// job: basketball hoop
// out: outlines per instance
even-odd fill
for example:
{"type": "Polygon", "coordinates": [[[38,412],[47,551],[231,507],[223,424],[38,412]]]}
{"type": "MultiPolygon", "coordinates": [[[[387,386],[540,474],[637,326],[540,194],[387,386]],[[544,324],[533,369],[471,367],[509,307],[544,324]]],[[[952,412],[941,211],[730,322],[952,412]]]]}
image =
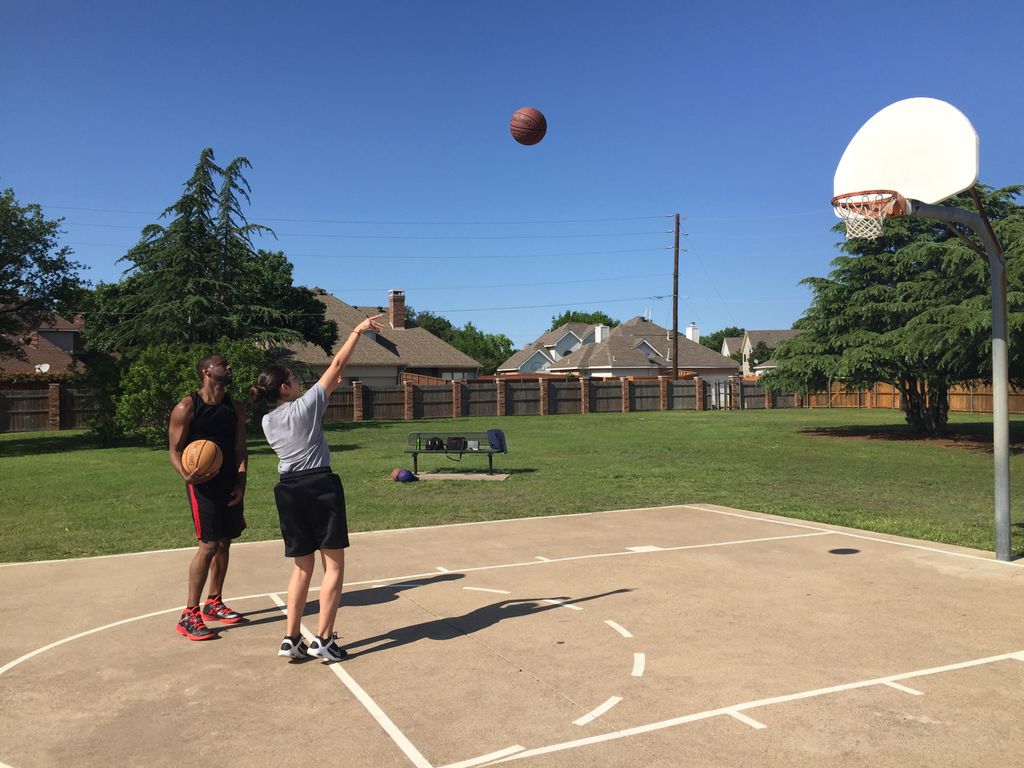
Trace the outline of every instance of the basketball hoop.
{"type": "Polygon", "coordinates": [[[855,238],[876,239],[881,233],[886,217],[904,216],[907,207],[905,198],[894,190],[869,190],[865,191],[838,195],[831,200],[837,215],[845,221],[847,238],[855,238]]]}

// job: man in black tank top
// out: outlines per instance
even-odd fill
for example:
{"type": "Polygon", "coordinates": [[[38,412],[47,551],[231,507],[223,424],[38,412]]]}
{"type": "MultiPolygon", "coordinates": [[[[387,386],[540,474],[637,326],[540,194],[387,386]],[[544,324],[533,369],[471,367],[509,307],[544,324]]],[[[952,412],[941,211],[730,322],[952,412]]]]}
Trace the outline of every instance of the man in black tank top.
{"type": "Polygon", "coordinates": [[[225,388],[232,380],[231,365],[222,355],[211,355],[199,361],[197,367],[202,383],[198,391],[182,399],[172,411],[168,430],[170,462],[185,482],[186,493],[199,547],[189,567],[187,605],[177,625],[177,631],[191,640],[213,639],[217,635],[205,625],[206,620],[235,623],[245,620],[243,616],[230,609],[223,603],[222,592],[229,561],[230,540],[238,537],[246,526],[243,503],[245,489],[247,457],[244,410],[226,394],[225,388]],[[211,440],[219,446],[224,458],[219,472],[210,476],[187,472],[182,465],[182,453],[188,444],[197,439],[211,440]],[[210,592],[204,604],[199,606],[203,588],[209,576],[210,592]]]}

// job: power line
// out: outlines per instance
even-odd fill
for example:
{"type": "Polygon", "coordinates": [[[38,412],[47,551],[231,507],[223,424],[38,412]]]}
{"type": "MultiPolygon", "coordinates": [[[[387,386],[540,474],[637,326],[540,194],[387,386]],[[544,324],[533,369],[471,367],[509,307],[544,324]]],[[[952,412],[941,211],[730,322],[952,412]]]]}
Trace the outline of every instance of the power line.
{"type": "MultiPolygon", "coordinates": [[[[294,253],[287,254],[290,260],[297,258],[353,259],[396,260],[480,260],[546,258],[650,252],[655,251],[670,250],[670,246],[646,248],[594,251],[528,254],[480,255],[397,255],[336,254],[294,253]]],[[[67,245],[75,247],[106,247],[129,250],[135,246],[85,242],[71,242],[67,245]]]]}
{"type": "MultiPolygon", "coordinates": [[[[501,307],[492,307],[445,309],[428,309],[419,311],[434,314],[468,312],[486,312],[505,311],[540,308],[548,308],[618,303],[636,301],[655,300],[659,301],[670,297],[664,296],[651,296],[646,296],[617,299],[585,300],[569,300],[548,304],[528,305],[501,307]]],[[[302,313],[282,312],[283,316],[288,318],[307,317],[319,317],[320,313],[302,313]]],[[[146,312],[108,312],[109,315],[126,318],[142,316],[146,312]]],[[[70,310],[69,314],[77,314],[88,316],[93,311],[85,310],[70,310]]]]}
{"type": "MultiPolygon", "coordinates": [[[[665,234],[671,233],[662,231],[644,231],[637,232],[542,235],[457,235],[422,236],[414,235],[369,235],[328,233],[324,234],[283,232],[274,234],[289,237],[302,237],[348,239],[405,240],[497,240],[520,239],[566,239],[596,237],[622,237],[642,235],[665,234]]],[[[81,222],[64,222],[68,226],[91,227],[113,229],[129,229],[134,230],[138,227],[128,225],[105,224],[81,222]]]]}
{"type": "MultiPolygon", "coordinates": [[[[548,281],[532,283],[497,284],[481,285],[441,286],[428,288],[418,287],[417,292],[443,291],[454,290],[470,290],[504,288],[549,286],[555,284],[565,284],[570,283],[574,284],[604,282],[620,282],[624,280],[654,278],[663,278],[669,276],[665,274],[640,274],[635,275],[626,275],[614,277],[583,279],[576,279],[561,281],[548,281]]],[[[346,293],[368,292],[381,293],[391,288],[345,288],[346,293]]]]}
{"type": "MultiPolygon", "coordinates": [[[[390,225],[433,226],[437,225],[458,226],[489,225],[489,226],[514,225],[592,223],[650,220],[664,218],[671,218],[671,215],[654,215],[652,216],[593,218],[591,219],[473,221],[438,221],[420,220],[416,221],[392,220],[356,220],[334,219],[270,218],[260,217],[262,221],[274,221],[292,223],[341,224],[352,225],[390,225]]],[[[93,208],[40,204],[41,207],[56,210],[67,210],[87,212],[124,214],[161,217],[163,212],[121,210],[117,209],[93,208]]]]}

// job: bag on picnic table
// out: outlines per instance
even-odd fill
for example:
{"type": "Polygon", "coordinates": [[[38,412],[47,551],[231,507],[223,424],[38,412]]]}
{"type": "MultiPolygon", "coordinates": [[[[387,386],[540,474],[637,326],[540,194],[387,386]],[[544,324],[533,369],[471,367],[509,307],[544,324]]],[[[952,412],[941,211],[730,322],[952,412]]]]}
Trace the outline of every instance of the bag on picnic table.
{"type": "Polygon", "coordinates": [[[444,441],[439,437],[431,437],[426,440],[425,449],[428,451],[439,451],[444,450],[444,441]]]}
{"type": "Polygon", "coordinates": [[[496,429],[491,429],[487,431],[488,441],[490,447],[492,451],[503,453],[507,453],[507,446],[504,433],[502,430],[496,429]]]}
{"type": "Polygon", "coordinates": [[[466,451],[466,440],[464,437],[456,436],[447,437],[447,441],[445,447],[446,452],[455,452],[460,453],[466,451]]]}

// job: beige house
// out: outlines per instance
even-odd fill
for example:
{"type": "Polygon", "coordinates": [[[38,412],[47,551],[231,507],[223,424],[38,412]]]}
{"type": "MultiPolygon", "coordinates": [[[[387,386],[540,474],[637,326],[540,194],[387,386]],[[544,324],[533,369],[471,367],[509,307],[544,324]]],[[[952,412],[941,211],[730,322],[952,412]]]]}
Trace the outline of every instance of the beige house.
{"type": "MultiPolygon", "coordinates": [[[[597,378],[670,376],[673,369],[671,332],[640,316],[614,327],[569,323],[545,334],[497,368],[499,374],[521,374],[584,375],[597,378]]],[[[739,364],[700,344],[696,326],[692,322],[685,335],[678,338],[679,360],[677,370],[692,373],[708,380],[722,380],[738,373],[739,364]]]]}
{"type": "Polygon", "coordinates": [[[383,314],[384,329],[380,333],[367,332],[357,346],[344,372],[343,384],[359,381],[365,384],[382,386],[400,384],[404,373],[447,380],[476,379],[481,364],[424,329],[412,326],[406,320],[404,290],[390,290],[387,307],[354,307],[320,289],[315,289],[318,298],[326,307],[325,318],[337,322],[339,337],[330,357],[316,345],[302,344],[292,349],[293,359],[308,365],[315,376],[323,372],[354,326],[370,315],[383,314]]]}
{"type": "Polygon", "coordinates": [[[728,337],[724,338],[722,344],[720,352],[723,356],[730,357],[734,354],[742,351],[742,347],[744,339],[743,335],[738,337],[728,337]]]}
{"type": "Polygon", "coordinates": [[[766,371],[775,368],[774,360],[759,360],[755,361],[750,359],[750,354],[759,343],[763,342],[772,351],[781,342],[795,337],[801,331],[794,329],[786,329],[784,330],[751,330],[746,332],[741,345],[742,355],[742,369],[744,375],[761,375],[766,371]]]}

